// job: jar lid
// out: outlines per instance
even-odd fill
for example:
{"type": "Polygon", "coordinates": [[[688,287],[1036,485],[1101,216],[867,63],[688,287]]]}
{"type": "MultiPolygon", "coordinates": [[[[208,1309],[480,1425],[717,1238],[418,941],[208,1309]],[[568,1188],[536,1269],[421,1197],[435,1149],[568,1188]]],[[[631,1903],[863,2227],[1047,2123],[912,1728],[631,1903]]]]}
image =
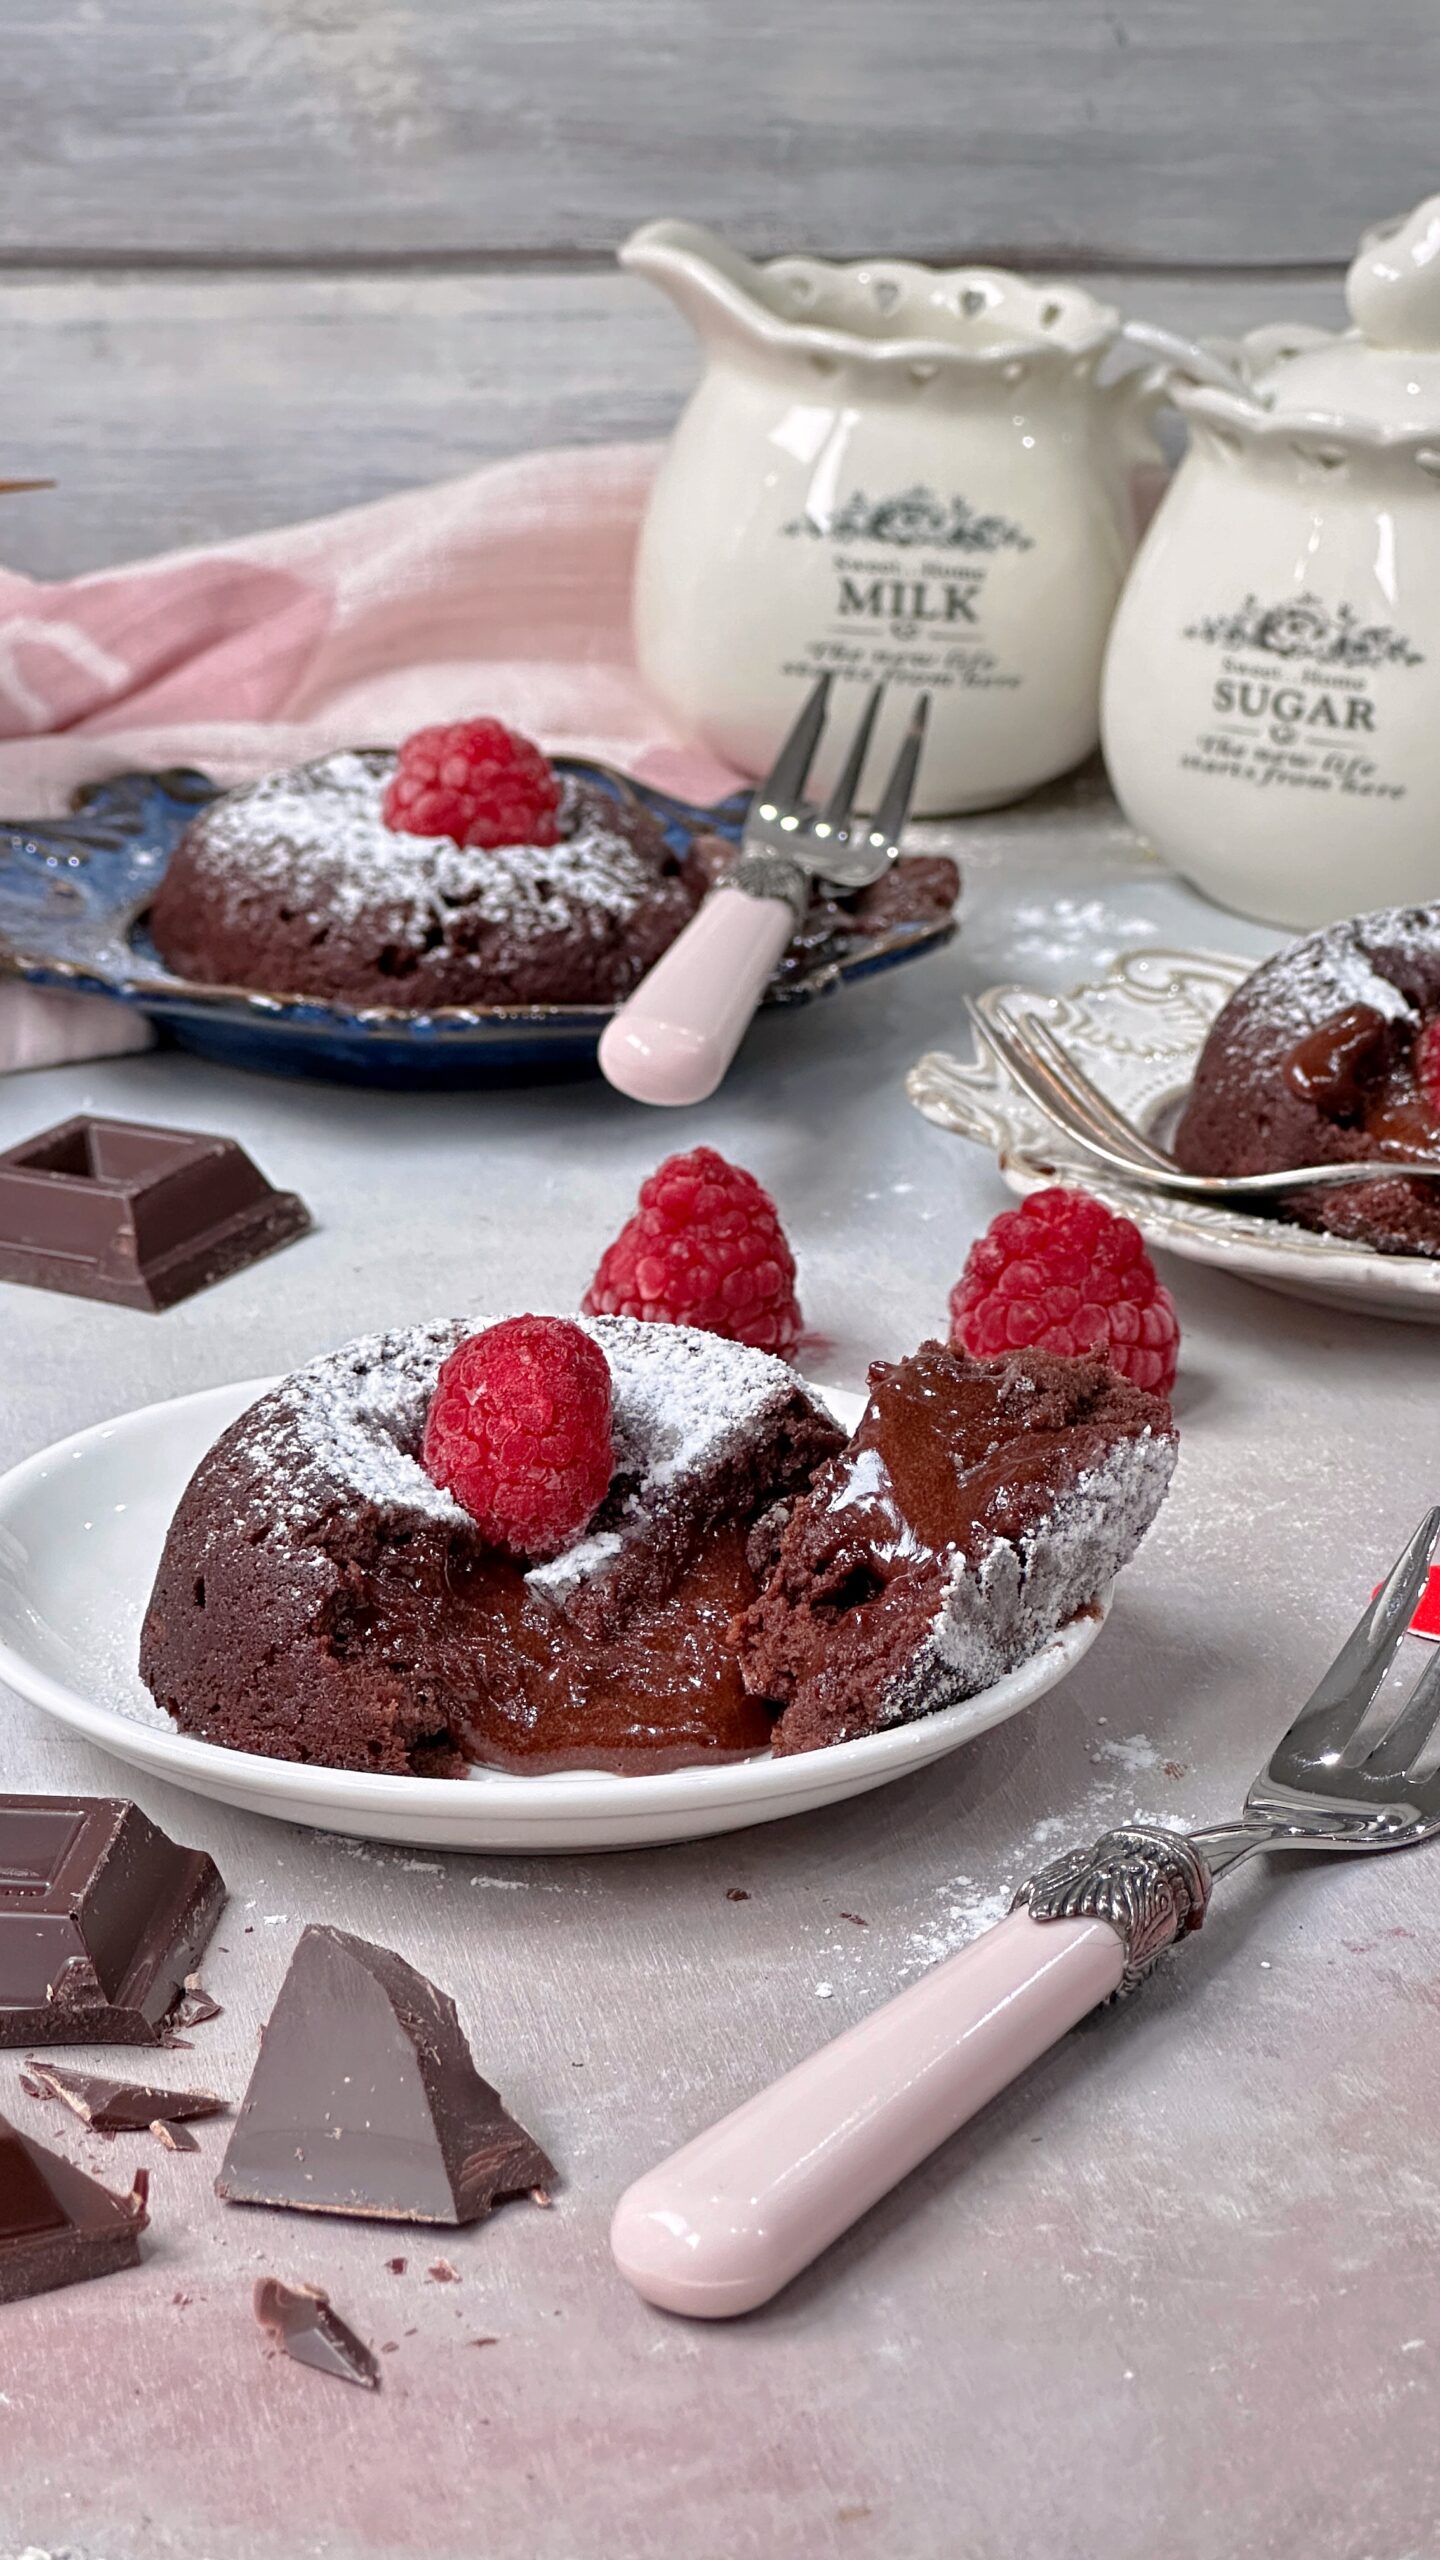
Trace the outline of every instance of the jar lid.
{"type": "Polygon", "coordinates": [[[1352,329],[1336,336],[1298,331],[1293,343],[1273,349],[1253,375],[1253,390],[1274,412],[1323,411],[1392,430],[1440,428],[1440,196],[1434,196],[1406,216],[1367,233],[1348,272],[1345,291],[1352,329]]]}

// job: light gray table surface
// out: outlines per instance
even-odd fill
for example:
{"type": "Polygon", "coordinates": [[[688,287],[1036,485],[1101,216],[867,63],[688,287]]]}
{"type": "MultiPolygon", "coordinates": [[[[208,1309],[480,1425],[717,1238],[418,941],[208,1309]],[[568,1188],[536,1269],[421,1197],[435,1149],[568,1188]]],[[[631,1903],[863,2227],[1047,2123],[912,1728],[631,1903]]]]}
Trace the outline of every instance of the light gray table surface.
{"type": "MultiPolygon", "coordinates": [[[[1059,1692],[934,1769],[831,1812],[697,1846],[584,1860],[495,1861],[370,1847],[234,1814],[123,1770],[16,1699],[0,1696],[0,1784],[133,1793],[175,1832],[215,1851],[233,1896],[203,1970],[225,2013],[171,2063],[237,2097],[294,1940],[313,1919],[391,1943],[455,1994],[481,2064],[560,2165],[554,2211],[514,2204],[472,2231],[438,2236],[223,2207],[210,2194],[224,2128],[203,2126],[195,2159],[92,2136],[18,2094],[15,2057],[0,2057],[0,2108],[121,2184],[147,2158],[155,2213],[143,2269],[0,2314],[0,2548],[103,2560],[454,2560],[480,2552],[530,2560],[1154,2560],[1413,2560],[1436,2549],[1440,1855],[1247,1875],[1141,1998],[1071,2040],[920,2171],[772,2308],[730,2327],[687,2326],[641,2306],[612,2271],[605,2238],[614,2198],[638,2170],[971,1935],[1043,1854],[1131,1813],[1220,1818],[1439,1481],[1433,1334],[1302,1306],[1191,1265],[1168,1268],[1184,1328],[1177,1483],[1091,1655],[1059,1692]],[[384,2355],[384,2391],[369,2397],[265,2356],[249,2305],[265,2268],[320,2282],[384,2355]]],[[[1133,852],[1099,784],[1087,777],[1024,809],[954,831],[967,868],[965,932],[949,951],[808,1012],[760,1023],[722,1096],[699,1112],[649,1116],[597,1085],[421,1098],[270,1081],[165,1052],[0,1082],[0,1145],[85,1107],[234,1132],[316,1212],[313,1238],[160,1318],[1,1288],[0,1465],[86,1423],[162,1396],[287,1366],[356,1331],[440,1311],[572,1307],[646,1171],[669,1148],[707,1138],[772,1186],[797,1251],[815,1375],[845,1384],[939,1326],[968,1242],[1005,1199],[994,1165],[908,1108],[901,1079],[919,1051],[958,1040],[960,990],[1007,974],[1062,985],[1137,940],[1263,950],[1271,937],[1203,907],[1133,852]]]]}

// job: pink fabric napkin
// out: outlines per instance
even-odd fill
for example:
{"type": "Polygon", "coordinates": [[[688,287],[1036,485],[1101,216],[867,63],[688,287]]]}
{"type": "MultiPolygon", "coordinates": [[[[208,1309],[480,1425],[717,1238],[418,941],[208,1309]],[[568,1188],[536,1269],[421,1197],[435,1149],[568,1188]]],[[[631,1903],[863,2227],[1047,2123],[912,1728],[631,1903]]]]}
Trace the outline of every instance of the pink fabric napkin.
{"type": "MultiPolygon", "coordinates": [[[[687,797],[707,801],[733,787],[737,777],[676,734],[643,692],[631,655],[629,598],[636,535],[657,457],[651,444],[540,452],[324,519],[48,586],[0,569],[0,813],[19,817],[63,811],[76,785],[133,768],[191,764],[232,783],[345,744],[392,744],[422,724],[487,712],[533,735],[550,751],[601,756],[687,797]]],[[[120,1007],[0,984],[0,1069],[136,1045],[136,1026],[120,1007]]]]}

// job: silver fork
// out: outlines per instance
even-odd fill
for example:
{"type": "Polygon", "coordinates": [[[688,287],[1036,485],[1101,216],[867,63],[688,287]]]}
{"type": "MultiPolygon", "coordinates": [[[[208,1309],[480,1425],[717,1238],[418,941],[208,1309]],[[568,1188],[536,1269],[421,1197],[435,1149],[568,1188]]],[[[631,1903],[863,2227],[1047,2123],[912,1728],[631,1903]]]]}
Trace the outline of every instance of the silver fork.
{"type": "Polygon", "coordinates": [[[1214,1883],[1261,1850],[1377,1851],[1418,1843],[1440,1832],[1440,1647],[1402,1701],[1385,1681],[1423,1590],[1440,1528],[1440,1507],[1428,1513],[1341,1650],[1254,1780],[1236,1821],[1189,1835],[1139,1822],[1052,1861],[1018,1891],[1010,1916],[630,2187],[613,2218],[612,2247],[622,2273],[651,2302],[695,2317],[729,2317],[770,2299],[885,2192],[1093,2008],[1138,1984],[1168,1946],[1202,1926],[1214,1883]]]}
{"type": "Polygon", "coordinates": [[[966,1000],[975,1029],[1015,1085],[1048,1121],[1086,1155],[1138,1187],[1173,1196],[1215,1203],[1260,1204],[1303,1189],[1322,1189],[1380,1180],[1440,1177],[1440,1158],[1425,1160],[1394,1156],[1269,1171],[1242,1176],[1211,1176],[1189,1172],[1116,1109],[1039,1017],[1003,1014],[990,996],[966,1000]]]}
{"type": "Polygon", "coordinates": [[[811,690],[767,777],[750,803],[738,857],[689,923],[606,1027],[599,1048],[600,1067],[613,1086],[637,1100],[668,1105],[700,1102],[718,1088],[781,956],[805,914],[816,882],[850,895],[879,879],[895,860],[914,791],[928,713],[928,696],[918,695],[890,775],[868,820],[855,818],[854,805],[885,687],[872,689],[835,786],[823,808],[810,805],[803,795],[827,716],[831,678],[824,674],[811,690]]]}

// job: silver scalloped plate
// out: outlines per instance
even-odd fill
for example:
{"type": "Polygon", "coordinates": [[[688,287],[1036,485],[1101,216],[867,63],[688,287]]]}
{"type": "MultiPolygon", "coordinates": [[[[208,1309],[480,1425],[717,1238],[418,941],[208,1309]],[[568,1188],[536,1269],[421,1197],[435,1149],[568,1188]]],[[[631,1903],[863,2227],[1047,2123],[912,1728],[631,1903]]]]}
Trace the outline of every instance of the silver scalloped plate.
{"type": "MultiPolygon", "coordinates": [[[[906,1083],[910,1099],[926,1118],[993,1151],[1006,1184],[1021,1195],[1055,1179],[1076,1181],[1136,1222],[1148,1241],[1166,1251],[1318,1304],[1414,1322],[1440,1323],[1440,1262],[1376,1253],[1273,1217],[1158,1198],[1106,1175],[1071,1151],[987,1053],[968,1063],[934,1051],[917,1062],[906,1083]]],[[[1056,996],[1012,985],[990,989],[980,1002],[1003,1019],[1037,1015],[1046,1021],[1106,1095],[1143,1128],[1165,1128],[1188,1091],[1204,1039],[1219,1010],[1255,965],[1236,956],[1149,948],[1120,954],[1105,977],[1056,996]]]]}

